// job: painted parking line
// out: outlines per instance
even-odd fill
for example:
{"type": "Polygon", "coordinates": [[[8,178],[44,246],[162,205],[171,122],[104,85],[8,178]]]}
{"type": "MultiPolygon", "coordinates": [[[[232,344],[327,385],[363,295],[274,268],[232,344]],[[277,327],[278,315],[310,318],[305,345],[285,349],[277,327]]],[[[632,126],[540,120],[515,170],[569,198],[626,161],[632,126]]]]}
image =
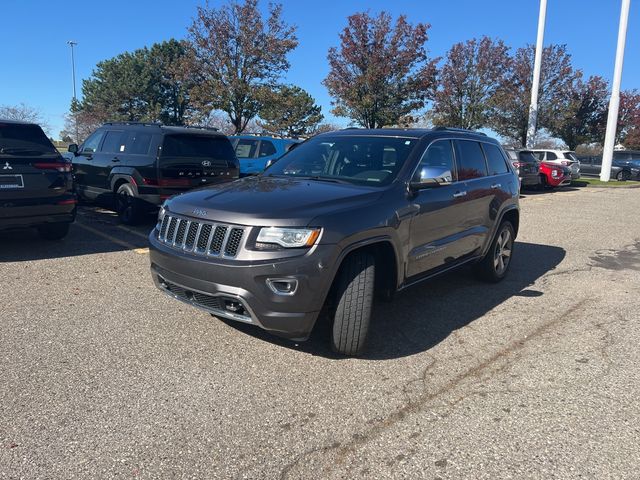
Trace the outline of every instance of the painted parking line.
{"type": "Polygon", "coordinates": [[[105,233],[104,232],[76,221],[74,224],[75,225],[89,232],[108,240],[112,242],[135,252],[139,254],[146,254],[150,251],[147,247],[141,248],[134,245],[126,241],[105,233]]]}
{"type": "Polygon", "coordinates": [[[146,240],[148,239],[148,234],[144,234],[140,232],[122,225],[114,225],[118,228],[122,230],[142,238],[146,240]]]}

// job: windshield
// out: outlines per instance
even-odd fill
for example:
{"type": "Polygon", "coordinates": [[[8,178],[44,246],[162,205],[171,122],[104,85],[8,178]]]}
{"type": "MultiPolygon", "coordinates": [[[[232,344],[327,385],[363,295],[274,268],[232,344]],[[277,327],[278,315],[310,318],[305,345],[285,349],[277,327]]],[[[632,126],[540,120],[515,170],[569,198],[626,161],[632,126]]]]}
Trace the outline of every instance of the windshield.
{"type": "Polygon", "coordinates": [[[235,154],[230,142],[226,137],[186,135],[166,135],[162,147],[162,157],[186,157],[191,158],[196,157],[217,160],[222,164],[226,165],[235,163],[235,154]]]}
{"type": "Polygon", "coordinates": [[[35,125],[4,123],[0,122],[0,155],[34,155],[53,154],[57,153],[55,148],[39,126],[35,125]]]}
{"type": "Polygon", "coordinates": [[[265,176],[280,176],[310,178],[314,179],[377,186],[387,185],[393,181],[412,150],[419,140],[415,138],[406,138],[375,136],[323,136],[310,139],[289,152],[265,172],[265,176]]]}

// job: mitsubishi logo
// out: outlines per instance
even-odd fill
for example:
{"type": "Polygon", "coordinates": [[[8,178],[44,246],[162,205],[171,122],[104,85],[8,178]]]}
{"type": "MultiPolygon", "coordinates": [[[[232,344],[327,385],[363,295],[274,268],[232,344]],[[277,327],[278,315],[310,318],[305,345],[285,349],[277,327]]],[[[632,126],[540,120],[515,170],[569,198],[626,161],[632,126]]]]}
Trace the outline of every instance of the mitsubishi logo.
{"type": "Polygon", "coordinates": [[[3,170],[11,170],[14,168],[8,163],[10,162],[5,162],[5,165],[3,166],[3,170]]]}

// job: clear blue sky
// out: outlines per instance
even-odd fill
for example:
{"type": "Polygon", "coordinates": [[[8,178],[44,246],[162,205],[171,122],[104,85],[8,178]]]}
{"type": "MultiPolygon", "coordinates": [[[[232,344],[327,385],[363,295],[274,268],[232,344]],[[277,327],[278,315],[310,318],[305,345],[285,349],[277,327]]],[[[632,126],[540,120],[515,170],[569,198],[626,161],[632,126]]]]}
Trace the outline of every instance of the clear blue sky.
{"type": "MultiPolygon", "coordinates": [[[[87,78],[98,61],[173,37],[182,39],[196,12],[196,6],[205,2],[197,0],[109,0],[105,2],[33,0],[0,0],[2,4],[0,35],[0,105],[25,103],[41,110],[52,128],[51,133],[56,138],[63,125],[63,116],[68,109],[71,96],[70,53],[66,40],[77,40],[76,63],[79,90],[82,78],[87,78]]],[[[453,43],[484,35],[501,38],[509,45],[516,48],[535,41],[539,0],[389,0],[333,0],[315,1],[283,0],[286,21],[298,26],[299,47],[290,55],[291,68],[284,80],[302,86],[313,95],[330,121],[330,98],[321,83],[328,70],[326,55],[328,47],[338,45],[338,33],[344,28],[348,14],[369,9],[373,14],[385,9],[395,15],[405,13],[413,23],[426,21],[432,25],[428,47],[432,56],[443,56],[453,43]]],[[[620,5],[620,0],[549,0],[545,43],[566,43],[576,65],[588,75],[599,74],[610,80],[613,69],[620,5]]],[[[622,88],[640,88],[640,8],[637,0],[632,2],[622,88]]],[[[212,6],[221,5],[221,0],[209,0],[212,6]]],[[[343,125],[348,120],[337,120],[343,125]]]]}

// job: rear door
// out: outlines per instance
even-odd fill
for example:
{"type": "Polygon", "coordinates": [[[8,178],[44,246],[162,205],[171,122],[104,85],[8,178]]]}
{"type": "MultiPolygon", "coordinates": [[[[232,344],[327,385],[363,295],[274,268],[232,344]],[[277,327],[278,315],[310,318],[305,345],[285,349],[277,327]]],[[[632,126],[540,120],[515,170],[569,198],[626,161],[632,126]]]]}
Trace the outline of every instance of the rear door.
{"type": "Polygon", "coordinates": [[[464,228],[465,232],[464,245],[465,252],[469,254],[478,251],[482,247],[491,227],[491,209],[496,190],[501,187],[500,182],[493,177],[488,176],[487,162],[480,142],[472,140],[455,140],[458,175],[460,185],[460,194],[464,194],[459,197],[458,201],[464,204],[464,228]]]}
{"type": "Polygon", "coordinates": [[[67,182],[68,174],[57,170],[66,163],[39,126],[30,124],[4,123],[0,122],[0,202],[11,200],[46,199],[55,197],[66,193],[68,187],[67,182]]]}

